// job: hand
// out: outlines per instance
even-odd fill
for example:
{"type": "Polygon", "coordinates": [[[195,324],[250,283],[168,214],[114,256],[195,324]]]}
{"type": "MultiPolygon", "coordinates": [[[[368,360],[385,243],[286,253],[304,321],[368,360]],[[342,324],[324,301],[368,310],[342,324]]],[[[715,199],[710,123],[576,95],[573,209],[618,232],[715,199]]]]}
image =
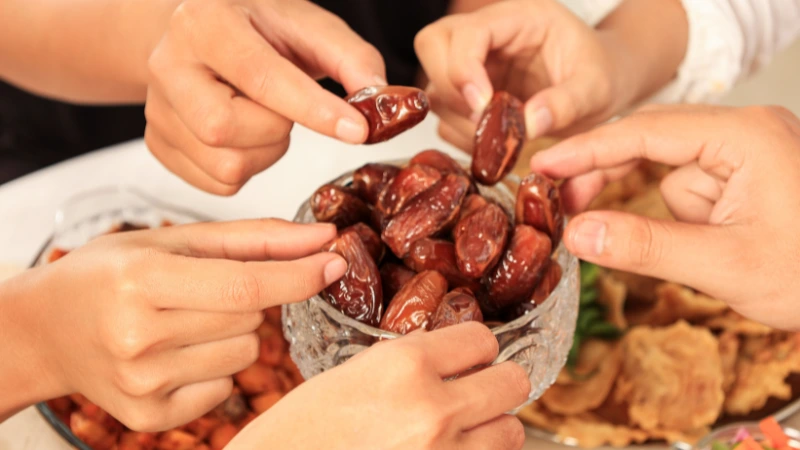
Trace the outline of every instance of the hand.
{"type": "Polygon", "coordinates": [[[290,449],[374,449],[393,450],[416,449],[520,449],[526,436],[519,419],[503,413],[520,405],[527,399],[531,387],[526,372],[514,362],[506,362],[449,382],[442,380],[475,366],[491,362],[498,354],[498,341],[486,327],[474,321],[430,332],[414,333],[395,340],[378,343],[340,366],[305,382],[245,428],[226,448],[230,450],[260,448],[268,444],[272,447],[290,449]]]}
{"type": "MultiPolygon", "coordinates": [[[[135,431],[165,430],[194,420],[226,399],[232,390],[232,375],[252,364],[259,356],[259,338],[254,332],[263,320],[263,309],[275,305],[306,300],[343,275],[347,263],[334,253],[317,253],[323,244],[336,235],[334,227],[327,225],[303,225],[274,220],[208,223],[108,235],[96,239],[50,265],[28,272],[14,290],[29,293],[20,297],[27,307],[15,320],[24,321],[38,344],[39,360],[45,361],[43,372],[58,380],[53,396],[79,392],[135,431]]],[[[13,347],[3,354],[14,356],[13,347]]]]}
{"type": "Polygon", "coordinates": [[[534,156],[531,165],[533,170],[558,178],[569,178],[561,188],[565,205],[572,211],[584,209],[608,182],[621,178],[634,167],[640,158],[679,167],[662,181],[661,192],[668,207],[678,222],[664,222],[612,211],[587,212],[572,218],[564,234],[566,247],[580,258],[605,266],[681,283],[725,301],[735,310],[752,319],[777,328],[800,330],[796,299],[800,284],[795,272],[800,252],[800,238],[796,232],[800,217],[800,121],[785,109],[774,107],[731,108],[701,106],[651,107],[630,117],[565,141],[534,156]]]}
{"type": "Polygon", "coordinates": [[[323,89],[314,79],[328,76],[338,81],[350,92],[372,85],[386,84],[383,60],[375,48],[365,42],[338,17],[305,0],[186,0],[177,8],[163,37],[148,60],[151,76],[146,105],[147,126],[145,138],[150,150],[167,168],[198,188],[220,195],[233,195],[254,175],[273,165],[288,150],[290,130],[295,122],[321,133],[351,143],[364,143],[368,133],[366,119],[342,99],[323,89]]]}
{"type": "Polygon", "coordinates": [[[432,110],[440,116],[439,134],[454,145],[471,152],[477,119],[496,89],[508,91],[525,102],[526,127],[530,140],[548,134],[569,135],[605,121],[637,100],[659,88],[673,77],[685,51],[688,29],[680,1],[650,2],[626,1],[595,30],[584,23],[556,0],[509,0],[486,7],[472,13],[447,17],[425,28],[416,37],[415,48],[430,81],[429,94],[432,110]]]}

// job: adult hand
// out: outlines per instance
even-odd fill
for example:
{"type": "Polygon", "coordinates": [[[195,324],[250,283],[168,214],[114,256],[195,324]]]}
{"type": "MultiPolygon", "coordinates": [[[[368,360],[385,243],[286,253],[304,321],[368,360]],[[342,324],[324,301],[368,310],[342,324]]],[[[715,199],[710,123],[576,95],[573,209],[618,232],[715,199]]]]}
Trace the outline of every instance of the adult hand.
{"type": "Polygon", "coordinates": [[[148,122],[145,138],[150,150],[167,168],[198,188],[220,195],[233,195],[254,175],[273,165],[288,150],[290,130],[295,122],[321,133],[351,143],[364,143],[368,133],[366,118],[342,99],[322,88],[314,79],[331,76],[351,92],[367,86],[385,84],[385,68],[380,54],[347,26],[340,18],[305,0],[186,0],[178,6],[163,37],[148,60],[151,76],[147,97],[146,114],[148,122]]]}
{"type": "Polygon", "coordinates": [[[347,263],[337,254],[318,252],[322,245],[337,233],[331,225],[300,225],[277,220],[255,220],[224,223],[206,223],[107,235],[94,240],[51,264],[28,272],[14,282],[9,291],[23,309],[14,319],[36,345],[38,358],[23,363],[35,366],[38,361],[43,373],[37,379],[50,381],[48,398],[79,392],[134,430],[151,431],[170,429],[200,416],[230,396],[233,374],[251,365],[259,356],[259,339],[255,332],[263,320],[263,310],[273,305],[306,300],[343,275],[347,263]]]}
{"type": "Polygon", "coordinates": [[[560,189],[569,211],[578,211],[586,207],[607,182],[621,178],[636,165],[637,160],[644,159],[679,167],[662,181],[661,194],[677,222],[659,221],[618,212],[594,211],[581,214],[571,220],[565,232],[564,244],[578,257],[604,266],[682,283],[729,303],[732,308],[751,319],[779,328],[800,329],[796,295],[800,288],[800,281],[795,273],[800,252],[800,239],[796,232],[800,214],[800,120],[785,109],[777,107],[730,108],[702,106],[652,107],[622,120],[569,139],[534,156],[531,165],[533,170],[557,178],[570,178],[560,189]]]}
{"type": "Polygon", "coordinates": [[[520,449],[526,436],[519,419],[503,413],[520,405],[527,399],[531,387],[526,372],[514,362],[505,362],[449,382],[442,380],[478,365],[489,363],[498,355],[498,343],[493,334],[482,324],[470,322],[430,332],[413,333],[396,340],[378,343],[342,365],[309,380],[295,389],[269,410],[249,424],[226,448],[230,450],[259,448],[268,444],[273,448],[300,450],[325,448],[346,450],[380,448],[386,450],[425,449],[520,449]]]}

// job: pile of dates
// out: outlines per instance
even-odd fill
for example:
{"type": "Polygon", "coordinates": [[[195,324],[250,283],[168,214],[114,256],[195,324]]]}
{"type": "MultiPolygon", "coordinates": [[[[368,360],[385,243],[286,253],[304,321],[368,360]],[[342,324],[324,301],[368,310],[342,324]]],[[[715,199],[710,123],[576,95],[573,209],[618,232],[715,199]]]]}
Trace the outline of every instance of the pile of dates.
{"type": "MultiPolygon", "coordinates": [[[[451,157],[437,150],[425,150],[413,157],[405,168],[383,163],[367,164],[355,171],[351,183],[346,186],[327,184],[319,188],[311,197],[311,209],[317,221],[333,223],[339,230],[339,235],[322,249],[342,255],[349,264],[345,275],[320,294],[330,303],[346,315],[361,322],[387,331],[404,334],[420,328],[432,330],[467,321],[500,322],[512,320],[530,311],[547,298],[561,279],[562,267],[551,257],[563,233],[564,215],[557,189],[552,180],[535,173],[528,176],[520,184],[513,213],[480,192],[479,185],[491,186],[502,180],[512,169],[520,153],[525,135],[521,101],[499,91],[488,106],[479,123],[470,173],[451,157]]],[[[408,128],[408,122],[401,122],[399,130],[392,130],[392,120],[380,121],[381,109],[388,101],[378,101],[380,89],[371,89],[372,96],[359,95],[359,109],[371,118],[369,123],[379,122],[381,138],[398,134],[408,128]]],[[[420,105],[420,91],[411,88],[390,87],[394,105],[404,105],[402,92],[416,99],[409,104],[420,105]]]]}

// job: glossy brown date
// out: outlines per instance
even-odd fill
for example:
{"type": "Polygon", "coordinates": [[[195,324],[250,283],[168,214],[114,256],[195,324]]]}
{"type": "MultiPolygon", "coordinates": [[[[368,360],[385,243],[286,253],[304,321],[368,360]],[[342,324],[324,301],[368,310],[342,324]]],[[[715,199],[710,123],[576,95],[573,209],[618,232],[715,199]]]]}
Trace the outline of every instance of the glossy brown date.
{"type": "Polygon", "coordinates": [[[402,288],[406,284],[417,275],[414,271],[402,265],[393,263],[384,263],[380,268],[380,273],[382,282],[384,301],[388,303],[402,288]]]}
{"type": "Polygon", "coordinates": [[[474,179],[482,184],[492,186],[504,178],[513,168],[519,156],[526,134],[522,101],[505,92],[500,91],[495,93],[492,99],[484,111],[476,129],[475,142],[471,169],[474,179]]]}
{"type": "Polygon", "coordinates": [[[483,305],[486,311],[499,311],[529,299],[541,277],[543,269],[550,259],[551,247],[551,242],[548,236],[532,227],[527,225],[516,225],[508,247],[497,265],[486,278],[487,292],[483,305]]]}
{"type": "Polygon", "coordinates": [[[401,170],[399,167],[387,164],[375,163],[370,163],[361,167],[354,172],[352,187],[359,196],[366,202],[372,205],[376,204],[382,191],[401,170]]]}
{"type": "Polygon", "coordinates": [[[416,272],[422,272],[428,270],[434,270],[442,274],[448,282],[450,288],[466,287],[473,290],[477,290],[481,288],[480,283],[467,277],[458,269],[454,244],[448,241],[430,238],[424,238],[418,240],[411,245],[408,256],[404,259],[404,263],[410,268],[416,272]]]}
{"type": "Polygon", "coordinates": [[[462,205],[458,221],[459,222],[472,213],[476,211],[488,203],[488,201],[482,196],[478,194],[469,194],[465,199],[462,205]]]}
{"type": "Polygon", "coordinates": [[[381,329],[401,334],[406,334],[417,329],[429,329],[431,317],[438,307],[447,292],[447,282],[442,275],[434,271],[425,271],[412,278],[392,299],[380,324],[381,329]]]}
{"type": "Polygon", "coordinates": [[[417,196],[402,210],[391,219],[382,234],[382,238],[396,256],[403,258],[408,254],[411,244],[420,239],[434,236],[441,232],[449,229],[457,219],[460,207],[469,188],[469,180],[465,177],[453,174],[449,174],[441,181],[417,196]]]}
{"type": "Polygon", "coordinates": [[[372,144],[382,142],[392,138],[410,129],[424,120],[429,110],[429,103],[424,91],[413,87],[399,86],[371,86],[358,91],[347,97],[346,101],[360,111],[366,118],[369,125],[369,134],[365,144],[372,144]]]}
{"type": "Polygon", "coordinates": [[[510,227],[509,219],[505,212],[496,203],[487,203],[457,223],[454,229],[455,253],[458,268],[464,275],[475,279],[483,277],[497,264],[503,254],[508,238],[510,227]]]}
{"type": "Polygon", "coordinates": [[[359,222],[368,221],[371,213],[369,207],[350,189],[339,186],[327,184],[319,188],[311,197],[311,209],[313,214],[317,221],[333,223],[339,228],[343,228],[359,222]]]}
{"type": "Polygon", "coordinates": [[[337,253],[344,257],[348,264],[348,268],[343,277],[326,288],[323,292],[323,297],[332,305],[346,315],[369,325],[375,326],[379,323],[383,308],[383,296],[381,280],[377,265],[357,233],[353,231],[343,233],[336,239],[324,247],[323,250],[337,253]]]}
{"type": "Polygon", "coordinates": [[[564,223],[564,213],[558,189],[551,179],[539,174],[532,173],[522,180],[518,191],[515,209],[515,219],[517,223],[525,223],[550,236],[553,249],[557,247],[563,235],[564,223]]]}
{"type": "Polygon", "coordinates": [[[459,288],[445,295],[431,319],[431,330],[443,328],[465,322],[472,321],[483,322],[483,316],[478,302],[472,293],[469,289],[459,288]]]}
{"type": "Polygon", "coordinates": [[[510,320],[520,317],[530,311],[534,309],[548,298],[560,281],[562,276],[562,268],[557,261],[551,260],[543,272],[541,279],[537,285],[529,301],[522,302],[512,308],[511,313],[510,320]]]}
{"type": "Polygon", "coordinates": [[[381,260],[385,252],[385,247],[378,233],[366,224],[359,222],[343,230],[342,233],[345,233],[349,231],[355,232],[361,240],[365,247],[376,263],[380,263],[381,260]]]}
{"type": "MultiPolygon", "coordinates": [[[[454,159],[445,153],[434,149],[430,149],[421,152],[416,155],[410,160],[410,164],[415,164],[422,165],[434,168],[444,175],[451,173],[462,175],[469,178],[470,176],[466,170],[454,159]]],[[[478,193],[478,189],[473,180],[470,186],[470,194],[478,193]]]]}
{"type": "Polygon", "coordinates": [[[384,219],[389,219],[398,212],[416,196],[428,189],[442,178],[442,174],[434,168],[428,166],[416,165],[412,165],[402,169],[384,189],[380,195],[377,203],[376,208],[384,219]]]}

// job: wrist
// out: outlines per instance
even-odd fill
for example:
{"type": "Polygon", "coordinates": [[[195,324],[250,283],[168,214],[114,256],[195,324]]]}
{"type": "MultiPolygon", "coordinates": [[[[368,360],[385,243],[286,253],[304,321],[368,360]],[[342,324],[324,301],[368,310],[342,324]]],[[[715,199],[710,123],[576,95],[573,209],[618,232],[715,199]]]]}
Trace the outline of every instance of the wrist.
{"type": "Polygon", "coordinates": [[[642,2],[634,0],[625,0],[618,8],[597,26],[598,38],[606,49],[614,69],[612,82],[618,98],[617,113],[652,95],[664,87],[675,78],[686,53],[688,42],[688,21],[680,0],[666,0],[659,2],[642,2]]]}
{"type": "Polygon", "coordinates": [[[53,368],[53,362],[47,356],[43,331],[41,325],[43,321],[39,313],[43,310],[38,307],[42,300],[38,296],[36,288],[39,283],[38,269],[34,269],[6,281],[0,284],[0,352],[3,356],[0,361],[0,421],[33,404],[70,393],[59,377],[59,371],[53,368]]]}

